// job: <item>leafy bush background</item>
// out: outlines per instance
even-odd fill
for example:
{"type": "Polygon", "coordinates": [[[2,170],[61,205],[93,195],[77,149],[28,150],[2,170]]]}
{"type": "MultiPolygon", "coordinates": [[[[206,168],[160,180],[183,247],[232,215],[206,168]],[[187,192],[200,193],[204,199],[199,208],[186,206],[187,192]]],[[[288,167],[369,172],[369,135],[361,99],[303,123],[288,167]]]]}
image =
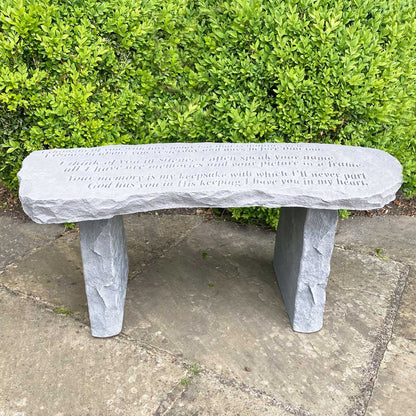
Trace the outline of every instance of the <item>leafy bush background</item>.
{"type": "MultiPolygon", "coordinates": [[[[277,142],[320,142],[375,147],[385,150],[398,158],[404,166],[404,191],[409,194],[416,193],[416,10],[413,0],[330,1],[310,0],[267,1],[263,0],[102,0],[0,0],[0,181],[12,188],[17,188],[16,175],[22,160],[29,152],[43,148],[94,146],[109,144],[190,141],[277,142]]],[[[272,222],[270,212],[260,209],[256,213],[272,222]]],[[[250,216],[244,209],[235,215],[250,216]]]]}

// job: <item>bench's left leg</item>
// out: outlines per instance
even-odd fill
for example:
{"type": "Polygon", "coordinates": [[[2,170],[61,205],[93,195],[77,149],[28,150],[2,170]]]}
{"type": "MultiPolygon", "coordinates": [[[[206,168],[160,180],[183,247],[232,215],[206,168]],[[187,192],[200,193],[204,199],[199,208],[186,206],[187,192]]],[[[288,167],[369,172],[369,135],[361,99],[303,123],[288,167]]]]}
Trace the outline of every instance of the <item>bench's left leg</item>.
{"type": "Polygon", "coordinates": [[[123,221],[121,215],[110,219],[80,222],[80,241],[82,258],[92,335],[96,337],[111,337],[121,332],[124,313],[124,306],[128,274],[128,262],[123,221]]]}
{"type": "Polygon", "coordinates": [[[298,208],[281,208],[279,223],[277,231],[274,261],[274,269],[286,308],[294,330],[298,332],[310,333],[320,330],[323,324],[323,315],[326,298],[325,290],[330,270],[330,261],[333,249],[338,215],[337,210],[333,210],[298,208]]]}

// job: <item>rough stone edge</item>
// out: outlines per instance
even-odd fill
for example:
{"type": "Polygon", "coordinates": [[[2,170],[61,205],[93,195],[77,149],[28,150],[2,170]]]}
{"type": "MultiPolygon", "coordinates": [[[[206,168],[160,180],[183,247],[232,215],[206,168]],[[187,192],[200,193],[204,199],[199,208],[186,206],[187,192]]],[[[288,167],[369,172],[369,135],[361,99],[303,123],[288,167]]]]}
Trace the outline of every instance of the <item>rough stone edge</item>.
{"type": "Polygon", "coordinates": [[[319,196],[302,196],[302,202],[296,202],[300,196],[299,194],[268,194],[268,199],[263,201],[265,193],[259,189],[248,191],[230,192],[231,196],[225,197],[220,193],[216,196],[210,194],[207,201],[206,194],[197,192],[181,194],[173,191],[165,194],[159,193],[146,194],[146,200],[141,199],[139,192],[123,200],[119,207],[109,207],[96,211],[96,207],[101,205],[109,199],[101,198],[87,198],[76,200],[56,200],[53,210],[46,201],[41,201],[25,196],[20,196],[21,203],[24,211],[33,221],[39,224],[57,224],[69,222],[77,222],[90,221],[98,219],[109,219],[113,217],[138,213],[174,209],[222,208],[243,207],[251,207],[260,206],[268,208],[294,207],[318,209],[340,210],[338,209],[365,211],[382,208],[395,199],[396,194],[402,183],[398,181],[395,185],[384,191],[364,197],[340,198],[325,201],[319,196]],[[75,215],[64,215],[55,213],[68,211],[68,204],[74,203],[78,208],[75,215]],[[258,202],[235,202],[241,199],[250,199],[258,202]],[[271,204],[270,200],[277,201],[271,204]],[[83,210],[78,209],[82,206],[83,210]]]}
{"type": "Polygon", "coordinates": [[[390,300],[389,308],[377,337],[376,345],[373,351],[369,364],[364,372],[363,381],[358,394],[352,398],[353,405],[348,412],[348,416],[364,416],[367,410],[368,405],[371,399],[381,364],[388,346],[392,338],[395,321],[396,321],[403,294],[410,274],[411,267],[406,264],[394,261],[402,269],[394,291],[390,300]]]}

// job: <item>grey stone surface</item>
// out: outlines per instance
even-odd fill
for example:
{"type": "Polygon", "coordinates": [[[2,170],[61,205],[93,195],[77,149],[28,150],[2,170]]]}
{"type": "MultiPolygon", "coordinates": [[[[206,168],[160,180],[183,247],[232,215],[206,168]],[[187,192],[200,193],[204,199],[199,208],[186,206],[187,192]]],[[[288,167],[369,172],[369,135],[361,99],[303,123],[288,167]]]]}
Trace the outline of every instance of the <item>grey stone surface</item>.
{"type": "Polygon", "coordinates": [[[375,386],[366,414],[366,416],[414,416],[416,405],[416,339],[410,340],[399,337],[395,337],[389,344],[379,371],[375,386]]]}
{"type": "Polygon", "coordinates": [[[416,338],[416,221],[416,217],[396,216],[386,216],[384,217],[354,217],[349,220],[340,220],[336,237],[336,244],[342,245],[353,250],[380,256],[383,258],[394,259],[410,266],[406,287],[401,300],[401,305],[398,312],[398,318],[395,323],[394,330],[395,335],[410,339],[416,338]]]}
{"type": "Polygon", "coordinates": [[[122,216],[118,216],[110,219],[80,222],[80,242],[86,290],[92,335],[96,337],[107,337],[117,335],[122,329],[128,272],[128,260],[125,235],[122,216]]]}
{"type": "Polygon", "coordinates": [[[168,214],[161,214],[157,213],[136,214],[123,216],[123,220],[126,233],[127,246],[129,255],[129,262],[132,278],[147,268],[153,262],[165,255],[168,250],[182,241],[191,231],[194,228],[201,224],[204,220],[203,216],[177,214],[173,216],[168,214]]]}
{"type": "Polygon", "coordinates": [[[8,266],[0,276],[0,280],[4,286],[14,291],[25,295],[44,300],[55,307],[63,307],[88,324],[88,311],[84,280],[82,270],[82,263],[80,249],[79,235],[77,231],[72,231],[57,239],[54,244],[50,244],[28,254],[17,262],[8,266]]]}
{"type": "Polygon", "coordinates": [[[335,243],[352,249],[371,254],[377,254],[375,249],[380,249],[382,256],[403,262],[416,268],[416,255],[415,251],[416,243],[416,218],[404,216],[390,216],[362,217],[358,216],[345,220],[340,220],[338,226],[335,243]]]}
{"type": "MultiPolygon", "coordinates": [[[[400,336],[410,340],[416,341],[416,269],[411,268],[408,275],[406,287],[401,300],[401,304],[398,313],[398,318],[395,323],[394,329],[394,333],[396,336],[400,336]]],[[[414,249],[416,253],[416,245],[414,249]]]]}
{"type": "Polygon", "coordinates": [[[333,210],[321,210],[301,208],[282,208],[280,212],[279,223],[276,235],[274,262],[274,267],[279,286],[292,326],[295,331],[308,333],[320,330],[323,324],[323,318],[326,296],[325,291],[330,270],[330,261],[334,245],[334,240],[338,216],[338,212],[333,210]]]}
{"type": "Polygon", "coordinates": [[[167,412],[165,416],[188,416],[192,415],[205,416],[217,416],[221,415],[234,416],[246,415],[269,416],[290,416],[297,410],[287,406],[291,411],[286,411],[284,405],[279,406],[269,402],[255,394],[251,392],[245,392],[218,382],[215,378],[207,376],[204,374],[190,380],[190,384],[181,396],[167,412]]]}
{"type": "Polygon", "coordinates": [[[88,328],[68,316],[57,315],[28,300],[13,295],[0,288],[0,416],[51,416],[154,415],[159,404],[187,373],[178,365],[172,364],[171,356],[156,354],[142,348],[135,343],[127,342],[118,338],[110,339],[91,338],[88,328]]]}
{"type": "Polygon", "coordinates": [[[370,363],[402,269],[399,263],[335,248],[332,258],[331,273],[327,289],[327,302],[323,329],[316,333],[304,335],[292,331],[276,282],[272,266],[274,234],[254,227],[244,227],[222,222],[210,222],[195,228],[189,237],[129,283],[127,294],[124,331],[131,337],[170,351],[193,362],[200,362],[226,377],[231,377],[276,397],[281,401],[306,409],[317,415],[345,415],[353,405],[354,397],[361,394],[362,382],[367,380],[367,367],[370,363]]]}
{"type": "Polygon", "coordinates": [[[384,217],[355,217],[351,219],[340,221],[339,228],[336,238],[336,243],[346,247],[350,250],[379,255],[382,259],[394,259],[410,266],[405,289],[401,299],[399,309],[394,323],[393,332],[377,374],[369,404],[365,414],[369,416],[409,416],[415,414],[416,402],[415,386],[416,374],[416,231],[416,218],[403,216],[388,216],[384,217]]]}
{"type": "Polygon", "coordinates": [[[60,225],[48,225],[50,226],[36,224],[29,220],[25,221],[21,219],[15,219],[9,216],[0,214],[0,269],[11,263],[32,250],[40,247],[51,242],[64,232],[64,227],[60,225]]]}
{"type": "MultiPolygon", "coordinates": [[[[79,234],[75,229],[58,238],[53,244],[49,244],[26,256],[17,263],[9,265],[0,277],[0,281],[12,290],[44,299],[55,306],[63,306],[87,323],[88,317],[88,312],[80,249],[79,234]]],[[[137,214],[123,217],[124,221],[130,268],[130,279],[138,276],[155,262],[166,255],[167,251],[182,241],[191,231],[195,227],[203,222],[203,218],[192,215],[158,215],[148,214],[139,216],[137,214]]],[[[19,250],[20,238],[18,241],[10,249],[19,250]]],[[[42,226],[32,223],[33,227],[44,227],[52,229],[56,226],[42,226]]],[[[30,241],[30,235],[26,238],[30,241]]]]}
{"type": "Polygon", "coordinates": [[[130,146],[110,146],[88,149],[58,149],[34,152],[26,158],[18,175],[20,182],[20,197],[26,213],[35,221],[41,223],[53,223],[111,218],[116,215],[167,208],[255,206],[276,207],[280,206],[333,209],[368,209],[381,207],[393,199],[402,181],[401,166],[396,159],[384,152],[374,149],[324,144],[291,144],[265,143],[261,144],[225,143],[177,143],[130,146]]]}
{"type": "Polygon", "coordinates": [[[390,231],[383,234],[377,223],[351,222],[351,228],[364,227],[360,232],[371,244],[348,244],[337,237],[339,247],[334,249],[328,286],[324,328],[318,333],[305,335],[292,332],[275,280],[272,265],[274,234],[256,227],[217,222],[195,221],[194,217],[173,215],[169,218],[134,215],[125,224],[133,280],[129,284],[126,302],[125,328],[129,335],[105,340],[90,337],[86,319],[87,312],[81,265],[78,235],[73,231],[9,264],[0,278],[1,285],[17,291],[19,296],[0,296],[0,415],[9,416],[23,411],[27,415],[164,414],[161,410],[166,409],[173,414],[221,414],[221,403],[233,414],[260,416],[276,409],[277,416],[282,409],[293,415],[335,416],[360,415],[354,402],[363,395],[363,386],[375,384],[367,415],[407,415],[416,404],[412,390],[414,375],[413,351],[412,306],[415,302],[414,278],[409,277],[395,324],[394,334],[377,377],[376,357],[383,358],[380,342],[389,333],[381,329],[386,323],[386,315],[392,317],[392,293],[397,291],[396,283],[407,267],[382,257],[410,259],[416,247],[410,243],[416,220],[405,222],[397,220],[400,232],[396,233],[393,220],[389,222],[390,231]],[[178,381],[189,378],[190,373],[171,363],[183,360],[200,363],[210,370],[193,378],[187,389],[178,381]],[[72,310],[72,316],[59,316],[43,309],[42,302],[62,306],[72,310]],[[378,258],[373,250],[381,246],[384,256],[378,258]],[[374,236],[373,232],[382,235],[382,246],[374,236]],[[24,294],[33,295],[34,302],[23,299],[24,294]],[[149,342],[159,348],[138,347],[149,342]],[[166,359],[166,350],[176,354],[166,359]]]}

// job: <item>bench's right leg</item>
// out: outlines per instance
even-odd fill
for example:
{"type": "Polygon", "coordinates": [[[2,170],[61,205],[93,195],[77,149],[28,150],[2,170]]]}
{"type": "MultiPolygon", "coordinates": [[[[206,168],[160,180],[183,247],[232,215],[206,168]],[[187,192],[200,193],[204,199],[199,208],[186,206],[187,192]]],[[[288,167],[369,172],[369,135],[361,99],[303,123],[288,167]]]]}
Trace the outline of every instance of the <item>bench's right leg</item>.
{"type": "Polygon", "coordinates": [[[124,313],[124,306],[128,274],[128,262],[123,221],[121,215],[110,219],[80,222],[80,241],[86,290],[92,335],[96,337],[111,337],[121,332],[124,313]]]}
{"type": "Polygon", "coordinates": [[[298,332],[308,333],[317,331],[322,328],[326,295],[325,291],[330,270],[330,261],[334,245],[334,240],[338,216],[338,210],[295,208],[281,208],[278,229],[277,228],[274,264],[274,268],[280,289],[293,329],[298,332]]]}

